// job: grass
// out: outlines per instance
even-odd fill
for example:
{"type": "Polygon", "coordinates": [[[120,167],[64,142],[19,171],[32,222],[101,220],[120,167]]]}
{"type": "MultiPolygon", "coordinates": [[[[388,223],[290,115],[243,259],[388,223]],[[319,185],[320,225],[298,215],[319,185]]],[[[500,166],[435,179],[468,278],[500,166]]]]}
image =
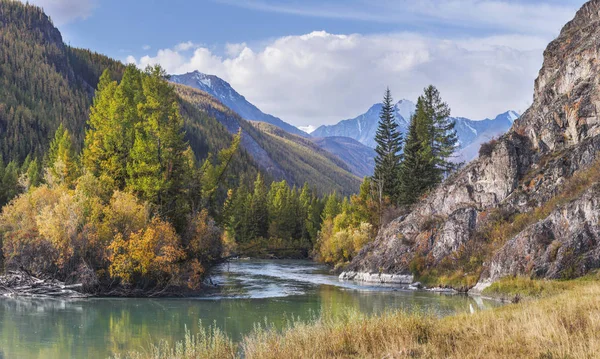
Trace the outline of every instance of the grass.
{"type": "Polygon", "coordinates": [[[483,295],[502,299],[511,299],[515,298],[526,299],[536,299],[548,297],[562,293],[590,283],[600,283],[600,271],[593,271],[585,276],[572,280],[539,280],[522,277],[508,277],[500,279],[487,288],[482,293],[483,295]]]}
{"type": "Polygon", "coordinates": [[[292,323],[282,332],[271,330],[257,329],[239,344],[234,344],[219,331],[206,331],[192,340],[190,334],[186,340],[172,346],[164,343],[143,353],[132,353],[126,358],[139,359],[151,358],[156,359],[227,358],[243,357],[248,359],[291,358],[512,358],[594,358],[600,351],[600,283],[597,275],[573,281],[537,282],[525,280],[505,280],[492,291],[524,291],[542,299],[529,300],[495,309],[471,314],[463,314],[442,318],[398,312],[371,317],[356,313],[351,313],[343,317],[325,317],[306,323],[292,323]]]}

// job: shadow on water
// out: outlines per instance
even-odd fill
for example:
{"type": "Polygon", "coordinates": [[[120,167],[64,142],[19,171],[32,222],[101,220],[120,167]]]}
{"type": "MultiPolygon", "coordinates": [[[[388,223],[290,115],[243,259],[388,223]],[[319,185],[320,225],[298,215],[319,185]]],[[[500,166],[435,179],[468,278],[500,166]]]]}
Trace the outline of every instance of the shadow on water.
{"type": "Polygon", "coordinates": [[[199,319],[205,326],[215,324],[235,340],[239,340],[253,329],[254,324],[267,322],[281,328],[290,316],[306,320],[322,314],[341,314],[351,308],[370,315],[399,309],[413,312],[426,312],[441,316],[459,312],[468,312],[473,308],[483,309],[499,305],[494,302],[462,296],[413,291],[391,286],[364,286],[350,282],[339,282],[337,277],[326,274],[326,267],[307,261],[272,261],[251,260],[232,262],[213,271],[212,280],[220,284],[201,297],[173,299],[98,299],[63,300],[0,298],[0,358],[105,358],[114,353],[142,349],[161,340],[181,340],[186,326],[193,332],[197,330],[199,319]]]}

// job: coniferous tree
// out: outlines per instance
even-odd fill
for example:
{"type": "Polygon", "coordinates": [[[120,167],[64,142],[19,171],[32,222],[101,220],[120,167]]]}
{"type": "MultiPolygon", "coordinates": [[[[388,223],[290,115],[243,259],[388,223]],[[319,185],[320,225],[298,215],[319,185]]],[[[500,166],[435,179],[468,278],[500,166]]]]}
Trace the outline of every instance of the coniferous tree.
{"type": "Polygon", "coordinates": [[[327,197],[324,206],[322,213],[322,221],[329,220],[333,220],[341,211],[341,206],[340,201],[336,193],[334,192],[327,197]]]}
{"type": "Polygon", "coordinates": [[[15,161],[12,161],[5,165],[0,154],[0,206],[3,206],[16,196],[19,192],[18,183],[18,167],[15,161]]]}
{"type": "Polygon", "coordinates": [[[403,161],[400,167],[399,174],[399,201],[401,205],[410,205],[416,202],[419,198],[427,189],[430,185],[433,172],[433,161],[428,141],[419,136],[419,121],[423,121],[423,107],[422,100],[419,98],[416,113],[412,116],[404,148],[403,161]]]}
{"type": "Polygon", "coordinates": [[[254,191],[250,202],[249,213],[249,234],[253,239],[260,238],[266,238],[268,235],[269,220],[267,198],[267,192],[266,187],[261,175],[259,173],[254,184],[254,191]]]}
{"type": "Polygon", "coordinates": [[[402,136],[398,129],[398,125],[395,120],[393,101],[391,95],[389,87],[385,93],[383,104],[380,114],[379,126],[376,135],[375,139],[377,143],[376,150],[377,155],[375,159],[376,165],[373,177],[379,188],[380,192],[380,203],[385,196],[395,202],[398,196],[397,189],[397,174],[401,159],[402,141],[402,136]]]}
{"type": "Polygon", "coordinates": [[[57,130],[49,148],[48,155],[48,170],[52,184],[63,184],[69,187],[74,186],[76,180],[79,175],[79,170],[75,153],[72,142],[72,138],[68,130],[61,124],[57,130]]]}
{"type": "Polygon", "coordinates": [[[449,107],[441,98],[439,91],[431,85],[424,89],[424,93],[421,97],[423,112],[426,117],[426,124],[428,128],[427,136],[429,137],[431,152],[434,164],[434,174],[432,180],[433,187],[443,180],[444,177],[457,168],[456,164],[450,161],[450,159],[455,151],[458,140],[455,129],[455,122],[450,119],[451,112],[449,107]]]}
{"type": "Polygon", "coordinates": [[[166,74],[162,68],[155,66],[147,69],[142,80],[143,95],[144,99],[138,106],[140,121],[135,130],[135,139],[130,154],[131,160],[127,168],[128,176],[127,186],[143,199],[158,205],[162,213],[174,218],[183,209],[181,205],[184,199],[182,191],[186,172],[186,162],[184,154],[188,145],[184,142],[183,123],[173,88],[165,80],[166,74]]]}

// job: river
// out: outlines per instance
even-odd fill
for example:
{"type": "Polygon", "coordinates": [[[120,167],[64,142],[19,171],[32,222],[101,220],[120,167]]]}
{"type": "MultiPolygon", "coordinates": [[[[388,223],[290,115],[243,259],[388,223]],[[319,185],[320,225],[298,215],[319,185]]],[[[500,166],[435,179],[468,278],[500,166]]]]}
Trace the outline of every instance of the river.
{"type": "Polygon", "coordinates": [[[198,298],[158,299],[101,299],[65,300],[0,298],[0,358],[106,358],[115,353],[123,353],[129,350],[141,350],[162,339],[179,340],[184,337],[184,328],[196,330],[200,319],[205,326],[216,324],[236,341],[253,329],[255,323],[271,323],[280,328],[291,317],[309,319],[324,313],[340,313],[351,308],[369,314],[398,309],[427,312],[440,316],[495,307],[500,303],[459,295],[449,295],[404,289],[396,286],[361,285],[353,282],[342,282],[328,273],[326,267],[309,261],[283,260],[241,260],[218,266],[211,277],[216,286],[198,298]]]}

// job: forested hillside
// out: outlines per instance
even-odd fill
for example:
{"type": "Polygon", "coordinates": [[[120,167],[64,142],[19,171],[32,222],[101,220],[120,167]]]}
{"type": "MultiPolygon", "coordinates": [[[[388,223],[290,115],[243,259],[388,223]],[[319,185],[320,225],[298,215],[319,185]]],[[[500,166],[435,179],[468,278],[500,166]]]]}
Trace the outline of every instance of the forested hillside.
{"type": "MultiPolygon", "coordinates": [[[[78,152],[82,148],[90,106],[100,77],[104,70],[108,70],[112,79],[120,81],[126,65],[93,51],[73,48],[64,44],[60,33],[40,8],[9,0],[0,0],[0,151],[2,162],[0,166],[0,206],[14,196],[19,175],[28,169],[31,162],[36,158],[38,169],[47,156],[50,141],[61,123],[71,134],[74,150],[78,152]]],[[[185,138],[190,144],[198,160],[206,159],[210,155],[214,156],[221,150],[230,145],[233,137],[218,121],[180,100],[182,116],[184,120],[185,138]]],[[[248,184],[256,177],[256,164],[243,150],[231,165],[237,176],[230,176],[231,185],[238,185],[238,178],[249,178],[248,184]]]]}
{"type": "MultiPolygon", "coordinates": [[[[30,154],[42,157],[51,136],[61,123],[74,133],[77,144],[81,144],[84,136],[83,127],[91,101],[90,87],[83,78],[78,76],[71,65],[71,58],[76,59],[77,55],[69,56],[71,50],[63,43],[61,35],[41,9],[8,0],[0,0],[0,126],[1,146],[0,150],[5,161],[14,160],[21,162],[30,154]]],[[[79,60],[79,69],[87,67],[79,60]]]]}
{"type": "Polygon", "coordinates": [[[349,194],[357,192],[360,184],[360,179],[352,174],[346,163],[336,156],[321,148],[311,140],[288,133],[275,126],[260,122],[249,122],[245,120],[205,92],[184,85],[175,85],[176,90],[181,98],[188,104],[199,109],[204,113],[215,118],[232,133],[236,133],[241,127],[242,131],[242,146],[254,159],[262,170],[275,180],[286,180],[289,184],[301,187],[306,181],[318,191],[321,195],[336,191],[340,194],[349,194]]]}

